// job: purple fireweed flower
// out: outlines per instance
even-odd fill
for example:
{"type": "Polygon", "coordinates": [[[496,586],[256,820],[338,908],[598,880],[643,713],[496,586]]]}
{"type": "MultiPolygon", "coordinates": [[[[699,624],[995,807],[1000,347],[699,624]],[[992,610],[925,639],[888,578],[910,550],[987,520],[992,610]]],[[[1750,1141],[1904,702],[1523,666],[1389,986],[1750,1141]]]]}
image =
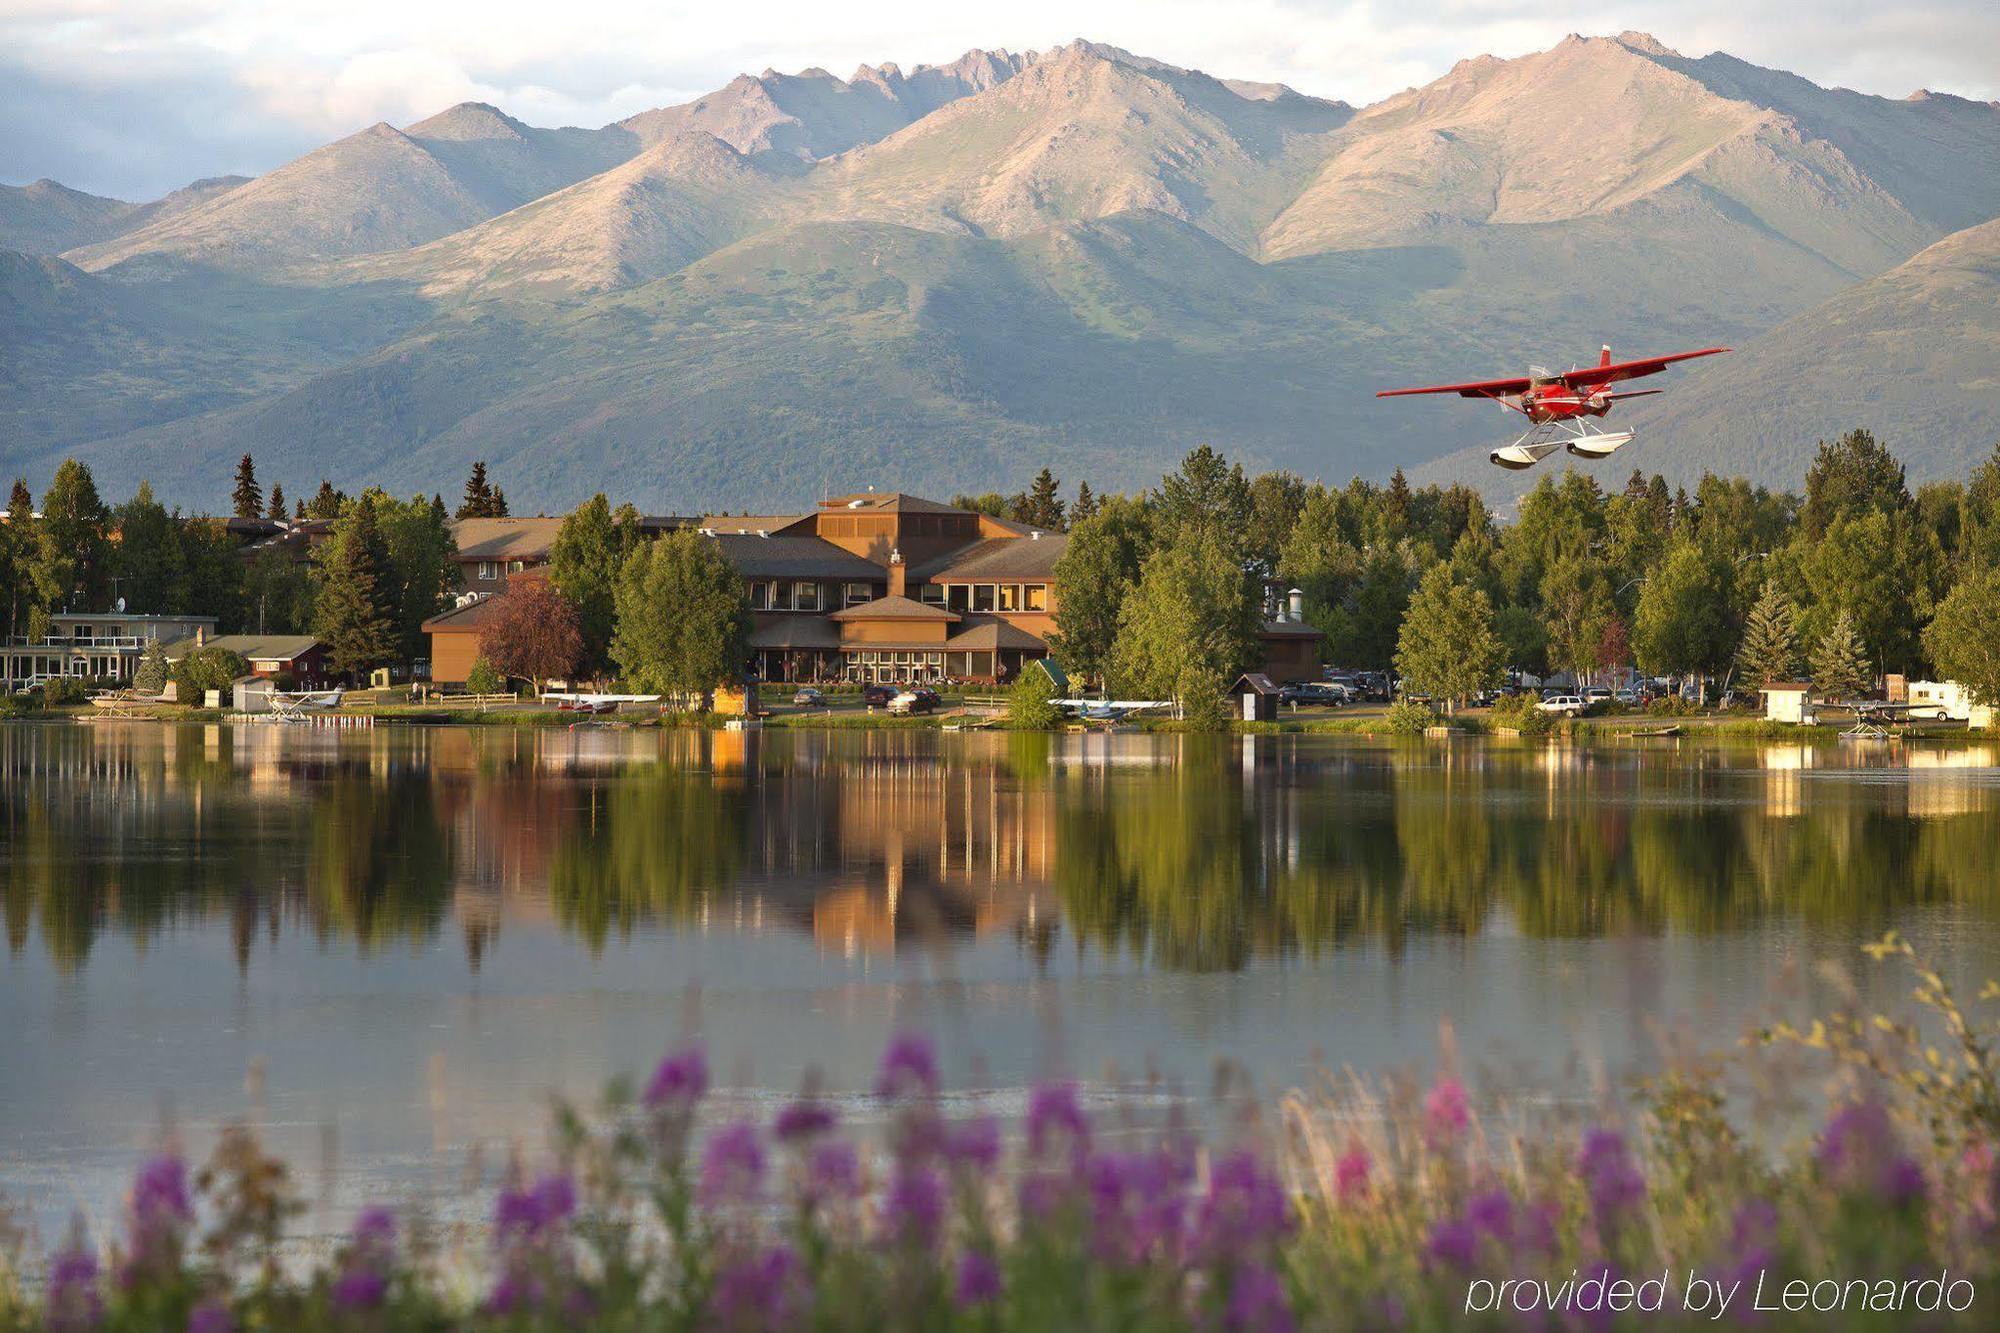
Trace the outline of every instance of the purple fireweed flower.
{"type": "Polygon", "coordinates": [[[1101,1153],[1084,1162],[1083,1173],[1090,1200],[1092,1247],[1101,1260],[1117,1265],[1135,1266],[1157,1251],[1171,1256],[1178,1250],[1185,1224],[1186,1202],[1177,1162],[1167,1150],[1155,1149],[1129,1153],[1101,1153]]]}
{"type": "Polygon", "coordinates": [[[773,1126],[774,1136],[782,1142],[790,1143],[809,1140],[831,1131],[837,1126],[838,1118],[832,1108],[819,1101],[801,1100],[787,1105],[778,1113],[773,1126]]]}
{"type": "Polygon", "coordinates": [[[537,1241],[557,1228],[574,1212],[576,1200],[573,1182],[565,1175],[547,1175],[530,1188],[518,1187],[502,1191],[496,1202],[495,1227],[496,1238],[503,1243],[511,1239],[537,1241]]]}
{"type": "Polygon", "coordinates": [[[980,1250],[966,1250],[961,1257],[957,1269],[955,1292],[956,1303],[963,1309],[995,1301],[1002,1294],[1003,1284],[1001,1271],[992,1257],[980,1250]]]}
{"type": "Polygon", "coordinates": [[[914,1033],[901,1033],[892,1037],[884,1053],[878,1076],[877,1095],[884,1098],[936,1094],[939,1083],[934,1047],[926,1036],[914,1033]]]}
{"type": "Polygon", "coordinates": [[[1239,1151],[1220,1158],[1211,1169],[1208,1189],[1198,1205],[1193,1243],[1198,1254],[1212,1260],[1252,1255],[1273,1246],[1289,1233],[1292,1223],[1289,1202],[1281,1183],[1249,1151],[1239,1151]]]}
{"type": "Polygon", "coordinates": [[[95,1255],[80,1234],[50,1260],[45,1290],[45,1327],[53,1332],[94,1328],[102,1317],[102,1302],[99,1287],[100,1271],[95,1255]]]}
{"type": "Polygon", "coordinates": [[[859,1156],[851,1143],[836,1140],[815,1144],[808,1159],[805,1187],[807,1201],[814,1203],[851,1198],[860,1190],[859,1156]]]}
{"type": "Polygon", "coordinates": [[[135,1222],[143,1223],[158,1220],[181,1224],[192,1219],[192,1210],[187,1184],[185,1163],[176,1155],[157,1156],[145,1163],[136,1176],[131,1201],[131,1209],[135,1222]]]}
{"type": "Polygon", "coordinates": [[[1583,1178],[1595,1212],[1600,1221],[1611,1219],[1644,1199],[1646,1191],[1645,1179],[1629,1155],[1624,1136],[1615,1129],[1593,1128],[1584,1135],[1578,1161],[1578,1171],[1583,1178]]]}
{"type": "Polygon", "coordinates": [[[922,1166],[899,1167],[892,1177],[884,1199],[883,1220],[885,1233],[893,1242],[909,1245],[930,1246],[938,1240],[946,1205],[945,1185],[937,1172],[922,1166]]]}
{"type": "Polygon", "coordinates": [[[644,1094],[644,1103],[649,1109],[672,1112],[689,1110],[706,1094],[709,1084],[704,1050],[698,1043],[665,1057],[655,1071],[644,1094]]]}
{"type": "Polygon", "coordinates": [[[1234,1273],[1222,1325],[1233,1333],[1291,1333],[1295,1323],[1282,1282],[1266,1267],[1254,1263],[1245,1265],[1234,1273]]]}
{"type": "Polygon", "coordinates": [[[746,1121],[737,1121],[719,1130],[710,1138],[703,1157],[700,1188],[701,1202],[710,1205],[753,1202],[760,1189],[765,1165],[765,1154],[755,1126],[746,1121]]]}
{"type": "Polygon", "coordinates": [[[1514,1200],[1505,1188],[1497,1188],[1471,1198],[1466,1207],[1466,1220],[1476,1231],[1485,1233],[1504,1243],[1512,1237],[1514,1226],[1514,1200]]]}
{"type": "Polygon", "coordinates": [[[491,1314],[503,1316],[540,1307],[545,1301],[545,1286],[532,1270],[520,1264],[510,1264],[501,1270],[486,1302],[485,1309],[491,1314]]]}
{"type": "Polygon", "coordinates": [[[1470,1126],[1470,1112],[1466,1091],[1462,1083],[1454,1077],[1446,1076],[1438,1081],[1427,1093],[1423,1105],[1425,1134],[1433,1147],[1443,1147],[1455,1142],[1470,1126]]]}
{"type": "Polygon", "coordinates": [[[186,1333],[234,1333],[234,1320],[226,1303],[219,1298],[209,1297],[197,1303],[190,1311],[186,1333]]]}
{"type": "Polygon", "coordinates": [[[1833,1114],[1823,1131],[1817,1159],[1823,1173],[1839,1187],[1849,1192],[1872,1193],[1884,1203],[1897,1207],[1923,1197],[1926,1182],[1919,1164],[1902,1152],[1889,1112],[1881,1103],[1871,1100],[1847,1105],[1833,1114]]]}
{"type": "Polygon", "coordinates": [[[1369,1190],[1371,1162],[1367,1151],[1358,1144],[1350,1144],[1346,1151],[1337,1158],[1335,1165],[1336,1199],[1342,1203],[1351,1203],[1365,1196],[1369,1190]]]}
{"type": "Polygon", "coordinates": [[[760,1253],[754,1251],[719,1268],[710,1300],[710,1310],[718,1324],[729,1327],[764,1330],[785,1328],[798,1324],[805,1302],[801,1286],[802,1265],[790,1247],[779,1245],[760,1253]]]}
{"type": "Polygon", "coordinates": [[[972,1168],[982,1173],[991,1172],[998,1165],[1002,1150],[1000,1128],[992,1117],[983,1115],[949,1127],[944,1138],[944,1156],[953,1164],[972,1168]]]}
{"type": "Polygon", "coordinates": [[[385,1250],[393,1246],[397,1228],[395,1214],[391,1209],[380,1205],[370,1205],[362,1209],[356,1216],[350,1231],[352,1242],[358,1247],[385,1250]]]}
{"type": "Polygon", "coordinates": [[[1089,1122],[1078,1101],[1075,1085],[1065,1084],[1040,1084],[1031,1091],[1027,1116],[1028,1143],[1031,1155],[1042,1156],[1057,1133],[1063,1134],[1074,1151],[1082,1151],[1089,1142],[1089,1122]]]}
{"type": "Polygon", "coordinates": [[[1471,1270],[1478,1253],[1478,1232],[1472,1224],[1462,1219],[1448,1218],[1435,1222],[1426,1245],[1426,1253],[1433,1263],[1465,1270],[1471,1270]]]}
{"type": "Polygon", "coordinates": [[[336,1277],[331,1290],[331,1300],[336,1308],[347,1311],[360,1311],[379,1307],[387,1295],[389,1280],[387,1275],[372,1267],[364,1266],[349,1266],[336,1277]]]}

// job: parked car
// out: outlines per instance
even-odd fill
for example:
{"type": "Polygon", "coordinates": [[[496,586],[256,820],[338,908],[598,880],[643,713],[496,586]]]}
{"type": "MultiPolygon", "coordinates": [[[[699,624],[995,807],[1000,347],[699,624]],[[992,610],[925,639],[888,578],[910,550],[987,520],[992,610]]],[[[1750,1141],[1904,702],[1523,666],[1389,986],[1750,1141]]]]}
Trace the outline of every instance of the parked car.
{"type": "Polygon", "coordinates": [[[792,699],[793,705],[801,707],[821,707],[825,705],[825,697],[822,691],[814,687],[806,686],[796,691],[792,699]]]}
{"type": "Polygon", "coordinates": [[[1619,704],[1627,706],[1637,706],[1644,701],[1639,691],[1631,688],[1622,688],[1612,693],[1612,699],[1619,704]]]}
{"type": "Polygon", "coordinates": [[[1580,694],[1587,704],[1593,704],[1611,701],[1613,694],[1609,687],[1593,686],[1581,690],[1580,694]]]}
{"type": "Polygon", "coordinates": [[[896,696],[898,691],[894,686],[870,683],[863,686],[861,696],[864,706],[872,708],[888,705],[896,696]]]}
{"type": "Polygon", "coordinates": [[[1575,694],[1555,694],[1545,698],[1536,706],[1538,711],[1570,716],[1580,716],[1589,706],[1583,697],[1575,694]]]}
{"type": "Polygon", "coordinates": [[[1280,692],[1280,703],[1297,706],[1342,707],[1348,702],[1348,693],[1337,685],[1321,682],[1305,682],[1285,685],[1280,692]]]}
{"type": "Polygon", "coordinates": [[[926,688],[917,687],[903,690],[892,697],[887,706],[890,713],[896,715],[911,715],[934,713],[942,701],[937,693],[926,688]]]}

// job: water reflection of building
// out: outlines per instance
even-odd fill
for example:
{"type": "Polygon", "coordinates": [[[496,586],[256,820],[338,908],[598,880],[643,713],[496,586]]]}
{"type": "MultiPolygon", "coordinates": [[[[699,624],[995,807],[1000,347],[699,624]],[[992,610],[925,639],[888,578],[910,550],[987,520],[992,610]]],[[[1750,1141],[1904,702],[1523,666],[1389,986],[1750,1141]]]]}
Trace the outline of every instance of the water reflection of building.
{"type": "Polygon", "coordinates": [[[1763,746],[1758,753],[1764,776],[1764,813],[1776,817],[1793,817],[1803,814],[1805,809],[1804,773],[1815,766],[1815,748],[1809,744],[1782,743],[1763,746]]]}

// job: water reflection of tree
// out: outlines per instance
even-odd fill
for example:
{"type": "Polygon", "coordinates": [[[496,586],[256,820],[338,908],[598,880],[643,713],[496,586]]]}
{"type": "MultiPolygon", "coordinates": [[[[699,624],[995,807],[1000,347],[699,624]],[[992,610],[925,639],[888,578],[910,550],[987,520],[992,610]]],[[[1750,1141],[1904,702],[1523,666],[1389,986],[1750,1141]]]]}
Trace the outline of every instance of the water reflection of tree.
{"type": "Polygon", "coordinates": [[[707,895],[730,887],[741,873],[744,851],[744,797],[735,782],[722,783],[711,773],[660,764],[632,767],[613,780],[590,784],[586,803],[559,836],[549,862],[549,892],[558,919],[597,951],[613,929],[623,935],[644,922],[682,920],[693,914],[707,895]]]}
{"type": "Polygon", "coordinates": [[[435,933],[443,917],[451,889],[454,859],[449,830],[440,815],[428,775],[401,769],[385,774],[345,771],[333,775],[311,805],[311,840],[306,879],[307,907],[320,935],[350,938],[365,949],[401,939],[422,940],[435,933]]]}
{"type": "Polygon", "coordinates": [[[1476,932],[1499,913],[1531,937],[1582,937],[1673,929],[1699,933],[1727,931],[1772,918],[1881,926],[1898,910],[1940,902],[1993,907],[2000,894],[1990,868],[2000,854],[2000,822],[1976,812],[1914,818],[1894,800],[1841,798],[1774,809],[1698,781],[1676,790],[1643,764],[1524,774],[1518,757],[1445,755],[1415,746],[1342,771],[1269,773],[1190,745],[1173,765],[1147,770],[1085,769],[1062,790],[1056,882],[1068,922],[1084,940],[1179,968],[1234,968],[1256,954],[1317,949],[1362,936],[1397,946],[1411,933],[1476,932]]]}

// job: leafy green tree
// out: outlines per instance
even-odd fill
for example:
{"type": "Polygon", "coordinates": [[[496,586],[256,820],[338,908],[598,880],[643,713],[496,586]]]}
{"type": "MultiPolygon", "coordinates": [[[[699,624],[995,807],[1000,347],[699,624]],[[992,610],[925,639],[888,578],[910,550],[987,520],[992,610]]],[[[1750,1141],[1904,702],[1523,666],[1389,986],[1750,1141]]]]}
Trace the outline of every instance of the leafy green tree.
{"type": "Polygon", "coordinates": [[[2000,567],[1989,566],[1968,573],[1941,602],[1937,614],[1924,632],[1925,648],[1941,676],[1967,686],[1979,703],[2000,706],[2000,567]]]}
{"type": "Polygon", "coordinates": [[[1333,661],[1367,669],[1386,669],[1391,665],[1398,643],[1400,627],[1418,573],[1413,559],[1399,547],[1388,547],[1368,556],[1348,598],[1315,618],[1309,606],[1307,618],[1327,635],[1327,650],[1333,661]]]}
{"type": "Polygon", "coordinates": [[[393,599],[388,554],[376,520],[375,504],[366,495],[350,507],[316,557],[314,601],[314,632],[327,646],[327,659],[335,671],[363,678],[371,669],[394,660],[397,648],[397,608],[393,599]]]}
{"type": "Polygon", "coordinates": [[[1618,616],[1609,575],[1601,562],[1579,551],[1561,555],[1545,572],[1539,593],[1546,633],[1546,653],[1551,666],[1568,671],[1580,682],[1598,665],[1600,643],[1607,625],[1618,616]]]}
{"type": "Polygon", "coordinates": [[[242,627],[244,570],[240,545],[221,519],[194,517],[177,521],[186,588],[185,609],[189,614],[215,617],[220,631],[233,632],[242,627]]]}
{"type": "Polygon", "coordinates": [[[118,508],[116,517],[118,534],[115,557],[117,594],[126,601],[128,611],[157,614],[186,611],[190,593],[178,520],[156,501],[149,483],[142,481],[133,499],[118,508]]]}
{"type": "Polygon", "coordinates": [[[1011,725],[1019,728],[1040,730],[1055,726],[1061,719],[1061,712],[1052,701],[1057,697],[1054,681],[1047,671],[1031,667],[1023,669],[1008,691],[1008,718],[1011,725]]]}
{"type": "Polygon", "coordinates": [[[243,568],[243,628],[256,634],[294,634],[308,632],[313,623],[313,596],[314,582],[309,565],[296,560],[285,550],[273,547],[259,551],[243,568]]]}
{"type": "Polygon", "coordinates": [[[481,460],[474,463],[465,485],[463,499],[455,514],[458,519],[473,518],[504,517],[509,515],[504,491],[489,482],[485,461],[481,460]]]}
{"type": "Polygon", "coordinates": [[[172,667],[178,702],[198,707],[203,704],[205,691],[228,691],[234,681],[250,673],[248,665],[243,658],[231,651],[211,645],[193,650],[172,667]]]}
{"type": "Polygon", "coordinates": [[[1121,608],[1110,672],[1116,691],[1154,699],[1173,698],[1185,706],[1184,687],[1190,666],[1202,668],[1227,681],[1255,661],[1260,615],[1252,580],[1214,537],[1195,531],[1193,535],[1161,547],[1146,558],[1139,581],[1121,608]]]}
{"type": "Polygon", "coordinates": [[[257,481],[252,456],[247,453],[241,457],[236,472],[232,498],[235,518],[253,519],[262,515],[264,500],[263,492],[257,481]]]}
{"type": "Polygon", "coordinates": [[[1181,721],[1188,731],[1214,733],[1227,730],[1230,719],[1226,689],[1230,680],[1213,666],[1198,662],[1190,662],[1183,666],[1172,696],[1178,701],[1181,721]]]}
{"type": "Polygon", "coordinates": [[[616,621],[611,653],[622,674],[642,690],[681,695],[702,693],[742,675],[751,623],[745,582],[711,539],[686,528],[634,549],[621,570],[614,594],[616,621]]]}
{"type": "Polygon", "coordinates": [[[1893,671],[1915,667],[1921,653],[1920,628],[1934,611],[1936,595],[1944,574],[1944,560],[1933,533],[1908,513],[1873,509],[1836,518],[1817,542],[1801,534],[1791,547],[1789,566],[1796,569],[1807,611],[1801,615],[1801,634],[1809,643],[1824,638],[1838,614],[1848,614],[1872,658],[1893,671]]]}
{"type": "Polygon", "coordinates": [[[1248,547],[1250,559],[1264,572],[1273,574],[1280,566],[1283,548],[1301,515],[1309,492],[1306,482],[1287,470],[1261,474],[1251,481],[1249,489],[1248,547]]]}
{"type": "Polygon", "coordinates": [[[1796,609],[1775,580],[1769,580],[1749,613],[1736,661],[1745,678],[1764,684],[1792,679],[1798,672],[1799,653],[1796,609]]]}
{"type": "Polygon", "coordinates": [[[1454,580],[1450,565],[1439,563],[1426,572],[1412,596],[1401,627],[1395,663],[1406,686],[1452,704],[1498,682],[1505,653],[1494,627],[1491,605],[1484,592],[1454,580]]]}
{"type": "Polygon", "coordinates": [[[1207,541],[1230,563],[1240,566],[1249,555],[1251,491],[1240,465],[1231,465],[1210,446],[1204,445],[1189,453],[1178,470],[1163,478],[1157,504],[1157,527],[1162,544],[1207,541]]]}
{"type": "Polygon", "coordinates": [[[455,541],[441,503],[418,495],[401,502],[374,489],[365,496],[375,513],[386,559],[380,593],[392,610],[396,640],[396,654],[405,659],[422,656],[426,647],[422,623],[448,606],[460,580],[455,541]]]}
{"type": "Polygon", "coordinates": [[[1540,591],[1548,571],[1564,561],[1590,557],[1601,549],[1606,538],[1604,496],[1594,480],[1581,472],[1568,472],[1559,482],[1546,475],[1520,503],[1518,520],[1503,532],[1496,567],[1506,601],[1540,611],[1540,591]]]}
{"type": "Polygon", "coordinates": [[[492,662],[482,655],[475,660],[469,669],[465,684],[466,692],[477,695],[492,695],[507,692],[506,680],[492,662]]]}
{"type": "Polygon", "coordinates": [[[1054,568],[1055,612],[1050,644],[1056,658],[1073,676],[1100,680],[1108,670],[1124,601],[1137,583],[1150,545],[1150,522],[1145,506],[1121,496],[1109,496],[1097,513],[1075,525],[1054,568]]]}
{"type": "Polygon", "coordinates": [[[611,641],[615,625],[615,589],[619,572],[640,538],[636,513],[623,507],[615,517],[604,495],[600,492],[566,516],[551,547],[549,580],[576,609],[584,646],[583,670],[598,674],[609,670],[611,641]]]}
{"type": "Polygon", "coordinates": [[[1008,498],[997,492],[988,492],[977,496],[962,493],[954,495],[949,503],[955,508],[983,514],[995,518],[1005,518],[1008,511],[1008,498]]]}
{"type": "Polygon", "coordinates": [[[1723,669],[1737,640],[1728,605],[1732,575],[1727,562],[1691,540],[1677,541],[1644,586],[1636,610],[1633,639],[1640,667],[1651,674],[1696,674],[1703,678],[1701,693],[1705,702],[1706,677],[1723,669]]]}
{"type": "Polygon", "coordinates": [[[1527,607],[1506,605],[1498,608],[1494,616],[1495,631],[1502,644],[1502,650],[1506,665],[1540,676],[1548,673],[1547,635],[1541,617],[1527,607]]]}
{"type": "Polygon", "coordinates": [[[1811,655],[1813,682],[1823,697],[1844,699],[1858,696],[1865,690],[1873,677],[1866,646],[1851,614],[1843,609],[1814,648],[1811,655]]]}
{"type": "Polygon", "coordinates": [[[1307,620],[1325,630],[1329,613],[1346,602],[1361,577],[1362,554],[1349,535],[1343,519],[1341,497],[1316,486],[1309,488],[1300,503],[1299,510],[1280,545],[1276,568],[1286,582],[1299,588],[1305,597],[1307,620]]]}
{"type": "Polygon", "coordinates": [[[36,526],[38,545],[34,581],[46,609],[59,610],[69,605],[82,610],[102,609],[106,604],[108,583],[111,571],[110,514],[99,495],[88,467],[74,459],[66,459],[59,467],[42,501],[40,522],[36,526]]]}
{"type": "Polygon", "coordinates": [[[1957,560],[1962,569],[1988,569],[2000,567],[2000,446],[1996,446],[1994,453],[1974,471],[1963,492],[1958,530],[1957,560]]]}
{"type": "Polygon", "coordinates": [[[1815,540],[1827,534],[1837,521],[1873,512],[1888,514],[1907,508],[1910,503],[1903,465],[1865,429],[1856,429],[1830,443],[1822,440],[1805,480],[1805,498],[1798,517],[1806,536],[1815,540]]]}

